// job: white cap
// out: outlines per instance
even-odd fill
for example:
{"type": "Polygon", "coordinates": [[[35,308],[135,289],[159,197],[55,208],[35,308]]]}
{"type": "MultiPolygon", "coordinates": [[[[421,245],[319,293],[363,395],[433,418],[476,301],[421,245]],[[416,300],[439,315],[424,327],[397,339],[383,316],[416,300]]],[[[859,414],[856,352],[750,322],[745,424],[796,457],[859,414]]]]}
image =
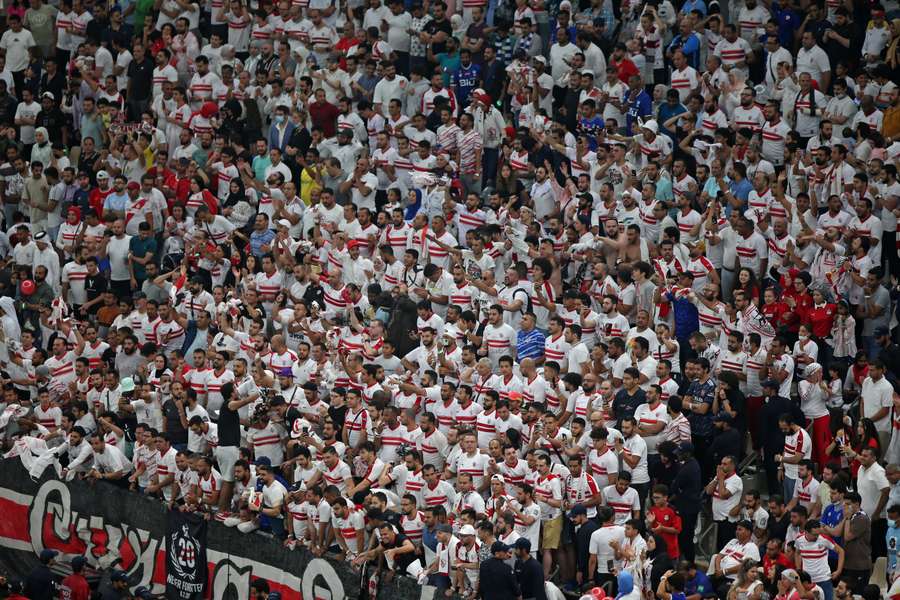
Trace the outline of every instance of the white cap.
{"type": "Polygon", "coordinates": [[[96,177],[98,180],[103,179],[109,179],[110,177],[108,172],[104,170],[102,170],[97,173],[96,177]]]}
{"type": "Polygon", "coordinates": [[[656,121],[651,119],[642,123],[641,126],[642,129],[646,129],[656,134],[657,134],[659,130],[658,125],[656,121]]]}
{"type": "Polygon", "coordinates": [[[582,69],[580,72],[582,76],[585,75],[589,75],[592,77],[596,76],[595,75],[592,69],[582,69]]]}
{"type": "Polygon", "coordinates": [[[291,227],[291,224],[289,220],[285,219],[281,219],[276,222],[278,226],[289,228],[291,227]]]}
{"type": "Polygon", "coordinates": [[[572,13],[572,5],[570,1],[568,0],[564,0],[560,3],[559,8],[560,11],[567,10],[572,13]]]}
{"type": "Polygon", "coordinates": [[[476,532],[474,528],[471,524],[466,524],[461,527],[459,531],[459,535],[476,535],[476,532]]]}

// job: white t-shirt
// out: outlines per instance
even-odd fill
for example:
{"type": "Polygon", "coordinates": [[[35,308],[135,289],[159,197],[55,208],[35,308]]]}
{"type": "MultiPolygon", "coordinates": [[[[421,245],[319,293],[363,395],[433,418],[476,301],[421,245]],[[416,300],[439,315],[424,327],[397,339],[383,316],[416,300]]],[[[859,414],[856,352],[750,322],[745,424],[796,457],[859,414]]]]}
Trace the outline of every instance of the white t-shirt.
{"type": "Polygon", "coordinates": [[[621,546],[625,541],[625,530],[623,526],[619,525],[607,525],[601,527],[592,533],[589,543],[589,554],[597,556],[597,572],[601,574],[611,574],[610,563],[615,568],[621,567],[621,561],[615,560],[615,550],[610,546],[610,542],[615,541],[621,546]]]}

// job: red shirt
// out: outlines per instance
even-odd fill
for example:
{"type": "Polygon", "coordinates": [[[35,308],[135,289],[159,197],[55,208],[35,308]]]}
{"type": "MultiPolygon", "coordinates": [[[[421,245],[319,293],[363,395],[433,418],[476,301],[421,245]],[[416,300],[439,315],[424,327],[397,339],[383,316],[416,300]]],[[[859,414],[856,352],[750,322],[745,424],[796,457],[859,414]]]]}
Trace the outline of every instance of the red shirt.
{"type": "Polygon", "coordinates": [[[787,303],[777,301],[771,304],[764,304],[759,308],[771,325],[777,329],[785,324],[784,315],[788,310],[787,303]]]}
{"type": "Polygon", "coordinates": [[[620,81],[627,84],[631,75],[640,75],[640,71],[632,61],[629,58],[625,57],[620,61],[610,61],[609,65],[617,69],[617,70],[620,81]]]}
{"type": "Polygon", "coordinates": [[[89,600],[90,596],[90,588],[84,576],[79,573],[73,573],[62,580],[59,590],[59,600],[89,600]]]}
{"type": "Polygon", "coordinates": [[[795,568],[795,567],[786,556],[783,552],[779,552],[777,556],[773,559],[766,552],[763,558],[763,566],[766,577],[771,577],[776,567],[781,566],[785,568],[795,568]]]}
{"type": "Polygon", "coordinates": [[[792,313],[787,319],[788,325],[787,327],[788,331],[795,333],[799,331],[799,326],[803,323],[808,322],[807,318],[809,310],[813,307],[813,303],[811,295],[807,292],[800,294],[794,289],[785,291],[783,296],[785,299],[789,297],[794,299],[795,303],[792,313]]]}
{"type": "Polygon", "coordinates": [[[102,220],[103,211],[103,207],[105,200],[114,190],[111,185],[107,190],[103,191],[98,188],[94,188],[89,192],[88,201],[90,206],[102,220]]]}
{"type": "Polygon", "coordinates": [[[320,103],[312,102],[308,106],[311,121],[321,127],[323,134],[326,139],[334,136],[336,128],[336,119],[340,113],[337,107],[327,102],[320,103]]]}
{"type": "Polygon", "coordinates": [[[679,533],[682,529],[682,522],[680,517],[676,511],[670,506],[659,508],[653,505],[648,512],[652,513],[655,518],[655,522],[652,528],[652,532],[656,533],[666,541],[667,547],[667,553],[672,560],[677,560],[680,554],[678,542],[678,533],[666,533],[656,530],[658,526],[672,527],[679,533]]]}
{"type": "Polygon", "coordinates": [[[826,303],[822,307],[818,308],[814,305],[808,310],[807,315],[808,321],[812,328],[813,335],[819,338],[824,339],[830,336],[830,334],[836,312],[836,304],[826,303]]]}

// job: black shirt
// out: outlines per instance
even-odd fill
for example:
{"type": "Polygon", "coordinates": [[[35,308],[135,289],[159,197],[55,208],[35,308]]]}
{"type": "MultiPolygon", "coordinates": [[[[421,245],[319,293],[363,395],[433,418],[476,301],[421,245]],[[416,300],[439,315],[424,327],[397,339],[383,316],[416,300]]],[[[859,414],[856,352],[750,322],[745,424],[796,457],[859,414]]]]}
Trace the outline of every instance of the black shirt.
{"type": "MultiPolygon", "coordinates": [[[[445,32],[448,39],[452,34],[452,27],[449,21],[445,18],[440,21],[432,20],[425,27],[425,32],[432,36],[439,32],[445,32]]],[[[434,55],[445,52],[446,50],[446,40],[443,42],[432,42],[432,50],[434,55]]]]}
{"type": "Polygon", "coordinates": [[[162,405],[163,414],[166,421],[166,432],[170,436],[172,445],[186,444],[188,439],[188,431],[183,427],[180,416],[180,412],[175,402],[171,398],[162,405]]]}
{"type": "MultiPolygon", "coordinates": [[[[88,274],[85,279],[85,288],[87,300],[91,301],[99,297],[106,292],[108,284],[108,280],[104,277],[102,273],[98,271],[97,275],[93,275],[88,274]]],[[[90,313],[96,313],[99,308],[99,305],[94,305],[91,309],[90,313]]]]}
{"type": "Polygon", "coordinates": [[[545,588],[543,568],[534,557],[530,556],[525,562],[517,558],[515,565],[515,574],[521,587],[521,594],[523,598],[532,598],[536,600],[547,600],[545,588]]]}
{"type": "Polygon", "coordinates": [[[53,600],[56,596],[56,588],[50,568],[46,564],[41,564],[31,571],[26,579],[24,591],[26,596],[32,600],[53,600]]]}
{"type": "Polygon", "coordinates": [[[634,394],[629,395],[627,391],[623,389],[618,392],[614,398],[612,405],[614,415],[621,427],[622,418],[633,417],[637,408],[641,405],[646,403],[646,393],[641,388],[637,387],[634,394]]]}
{"type": "MultiPolygon", "coordinates": [[[[418,558],[415,551],[411,552],[395,555],[394,566],[394,571],[401,573],[405,573],[408,566],[418,558]]],[[[407,536],[401,533],[396,533],[394,544],[389,544],[382,540],[381,544],[384,549],[391,549],[403,547],[404,542],[408,539],[407,536]]]]}
{"type": "Polygon", "coordinates": [[[139,62],[135,59],[130,63],[127,73],[131,82],[130,93],[131,99],[136,100],[146,100],[150,98],[152,87],[152,78],[154,67],[154,63],[149,57],[145,57],[144,62],[139,62]]]}
{"type": "Polygon", "coordinates": [[[699,464],[695,459],[691,458],[683,463],[672,483],[670,490],[671,495],[670,504],[682,515],[693,515],[699,513],[701,506],[701,495],[702,491],[701,472],[699,464]]]}
{"type": "Polygon", "coordinates": [[[50,75],[48,72],[44,71],[40,78],[40,93],[50,92],[54,95],[54,99],[57,103],[61,101],[66,87],[66,79],[64,73],[58,70],[54,75],[50,75]]]}
{"type": "Polygon", "coordinates": [[[238,412],[230,409],[228,406],[228,400],[221,407],[219,412],[218,427],[219,447],[240,447],[240,418],[238,412]]]}
{"type": "Polygon", "coordinates": [[[62,143],[62,129],[66,124],[66,116],[57,108],[55,107],[49,111],[40,110],[36,118],[35,127],[45,127],[48,131],[49,137],[51,143],[62,143]]]}
{"type": "Polygon", "coordinates": [[[479,571],[480,591],[482,600],[513,600],[522,595],[518,581],[513,572],[512,568],[504,561],[493,556],[481,563],[479,571]]]}

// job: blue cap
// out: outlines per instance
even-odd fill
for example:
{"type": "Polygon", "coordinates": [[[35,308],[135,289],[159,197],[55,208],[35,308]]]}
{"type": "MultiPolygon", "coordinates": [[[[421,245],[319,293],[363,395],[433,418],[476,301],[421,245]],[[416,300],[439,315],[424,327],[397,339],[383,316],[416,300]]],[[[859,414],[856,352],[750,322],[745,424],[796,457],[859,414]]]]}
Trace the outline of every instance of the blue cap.
{"type": "Polygon", "coordinates": [[[143,600],[151,600],[153,597],[153,595],[149,588],[144,586],[140,586],[135,589],[133,593],[134,597],[139,598],[143,600]]]}
{"type": "Polygon", "coordinates": [[[84,568],[87,563],[87,559],[83,556],[76,556],[71,560],[71,565],[74,571],[79,571],[84,568]]]}
{"type": "Polygon", "coordinates": [[[128,575],[124,571],[120,570],[115,570],[111,573],[110,580],[113,582],[128,582],[128,575]]]}
{"type": "Polygon", "coordinates": [[[58,556],[59,552],[55,550],[49,549],[45,549],[41,551],[39,557],[42,562],[47,563],[51,560],[58,556]]]}
{"type": "Polygon", "coordinates": [[[267,600],[281,600],[282,596],[280,592],[274,591],[269,593],[267,600]]]}

